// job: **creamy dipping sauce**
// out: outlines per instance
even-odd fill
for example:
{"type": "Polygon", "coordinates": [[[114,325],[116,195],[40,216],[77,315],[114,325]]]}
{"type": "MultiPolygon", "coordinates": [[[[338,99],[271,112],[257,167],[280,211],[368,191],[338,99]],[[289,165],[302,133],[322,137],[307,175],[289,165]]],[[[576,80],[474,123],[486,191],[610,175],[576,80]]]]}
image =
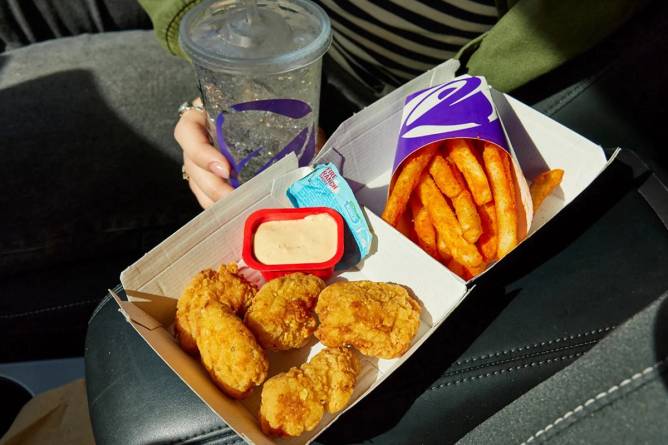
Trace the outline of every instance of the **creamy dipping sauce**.
{"type": "Polygon", "coordinates": [[[253,252],[256,259],[266,265],[312,263],[320,263],[330,260],[336,254],[338,242],[337,224],[334,218],[328,214],[309,215],[302,219],[269,221],[259,225],[253,239],[253,252]]]}

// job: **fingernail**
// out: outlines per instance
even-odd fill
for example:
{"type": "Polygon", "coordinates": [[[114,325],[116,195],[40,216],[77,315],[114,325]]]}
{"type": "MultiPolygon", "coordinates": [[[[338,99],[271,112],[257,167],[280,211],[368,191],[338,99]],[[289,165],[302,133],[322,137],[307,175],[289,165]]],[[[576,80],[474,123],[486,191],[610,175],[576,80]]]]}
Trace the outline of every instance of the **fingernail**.
{"type": "Polygon", "coordinates": [[[229,179],[229,170],[226,166],[219,162],[214,162],[209,163],[209,170],[216,175],[221,177],[225,179],[229,179]]]}

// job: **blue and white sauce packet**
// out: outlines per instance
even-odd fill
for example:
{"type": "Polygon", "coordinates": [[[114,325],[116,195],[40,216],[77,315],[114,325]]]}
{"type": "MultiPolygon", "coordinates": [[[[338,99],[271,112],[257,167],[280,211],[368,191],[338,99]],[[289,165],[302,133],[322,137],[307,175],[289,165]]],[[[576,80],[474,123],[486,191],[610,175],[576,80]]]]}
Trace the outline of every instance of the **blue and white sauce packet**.
{"type": "MultiPolygon", "coordinates": [[[[335,165],[329,163],[315,166],[314,171],[292,184],[286,191],[286,195],[295,207],[328,207],[338,211],[343,217],[350,232],[354,240],[357,250],[356,259],[350,258],[347,251],[344,257],[346,265],[350,266],[363,259],[368,255],[371,245],[373,236],[364,217],[361,209],[350,187],[346,181],[340,174],[335,165]]],[[[346,241],[346,251],[350,245],[346,241]]]]}

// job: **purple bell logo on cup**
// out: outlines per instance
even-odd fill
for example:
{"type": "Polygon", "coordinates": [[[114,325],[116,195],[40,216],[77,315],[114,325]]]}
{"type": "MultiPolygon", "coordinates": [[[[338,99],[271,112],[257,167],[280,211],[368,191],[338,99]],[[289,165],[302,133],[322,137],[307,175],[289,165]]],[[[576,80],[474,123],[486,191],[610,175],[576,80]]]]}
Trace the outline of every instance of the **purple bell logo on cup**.
{"type": "Polygon", "coordinates": [[[235,187],[253,177],[289,153],[296,153],[301,165],[307,165],[315,155],[319,104],[322,57],[331,44],[331,25],[326,13],[310,0],[207,0],[191,10],[182,20],[180,30],[180,45],[193,62],[207,117],[207,127],[212,141],[231,164],[230,184],[235,187]]]}
{"type": "MultiPolygon", "coordinates": [[[[315,124],[303,128],[284,146],[279,149],[270,150],[265,146],[261,146],[262,142],[258,142],[259,146],[239,160],[235,157],[234,153],[239,151],[231,148],[226,141],[226,133],[224,129],[225,114],[221,112],[217,117],[215,126],[217,146],[230,163],[232,174],[229,182],[235,187],[239,185],[238,173],[247,171],[247,166],[257,163],[255,167],[250,167],[254,174],[260,173],[276,161],[290,153],[295,153],[299,160],[299,167],[308,165],[315,155],[316,141],[316,128],[315,124]]],[[[302,120],[309,117],[312,112],[311,108],[307,103],[294,99],[268,99],[236,104],[231,107],[235,112],[240,113],[255,111],[262,111],[282,116],[287,119],[302,120]]],[[[278,137],[276,141],[280,143],[278,137]]]]}
{"type": "Polygon", "coordinates": [[[404,232],[407,212],[413,215],[413,231],[419,230],[420,219],[417,215],[423,206],[430,216],[428,227],[432,234],[415,232],[414,236],[423,249],[465,279],[469,279],[483,272],[488,265],[508,253],[525,237],[531,224],[533,212],[528,186],[508,140],[485,78],[466,75],[410,94],[405,100],[386,207],[382,218],[404,232]]]}

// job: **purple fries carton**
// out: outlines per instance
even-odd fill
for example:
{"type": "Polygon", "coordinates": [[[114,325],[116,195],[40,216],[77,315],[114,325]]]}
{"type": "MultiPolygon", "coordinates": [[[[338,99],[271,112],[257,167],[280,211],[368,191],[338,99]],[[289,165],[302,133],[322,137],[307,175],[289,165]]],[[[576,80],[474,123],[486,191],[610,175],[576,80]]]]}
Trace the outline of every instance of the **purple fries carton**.
{"type": "Polygon", "coordinates": [[[407,96],[404,104],[400,130],[396,148],[389,191],[396,180],[396,174],[400,167],[412,154],[429,145],[450,139],[463,138],[491,142],[505,151],[511,159],[515,176],[519,185],[517,198],[518,208],[527,218],[520,218],[519,235],[524,236],[531,224],[533,210],[527,183],[517,160],[493,101],[488,85],[484,77],[463,75],[445,83],[414,92],[407,96]]]}

